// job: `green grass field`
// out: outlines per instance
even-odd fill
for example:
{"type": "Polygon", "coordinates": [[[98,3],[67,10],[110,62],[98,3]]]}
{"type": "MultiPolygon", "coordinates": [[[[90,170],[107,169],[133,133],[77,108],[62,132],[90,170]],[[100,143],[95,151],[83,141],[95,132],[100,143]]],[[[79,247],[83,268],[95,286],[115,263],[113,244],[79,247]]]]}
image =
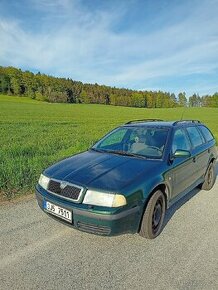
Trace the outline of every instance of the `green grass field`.
{"type": "MultiPolygon", "coordinates": [[[[1,197],[11,198],[19,194],[34,191],[34,186],[42,170],[53,163],[60,159],[85,150],[96,140],[113,128],[130,120],[148,118],[159,118],[167,120],[175,120],[180,118],[184,109],[183,108],[165,109],[151,109],[118,107],[101,105],[69,104],[53,104],[36,101],[26,98],[6,96],[0,95],[0,187],[1,197]]],[[[198,119],[205,123],[213,132],[218,141],[218,108],[186,108],[183,119],[198,119]]]]}

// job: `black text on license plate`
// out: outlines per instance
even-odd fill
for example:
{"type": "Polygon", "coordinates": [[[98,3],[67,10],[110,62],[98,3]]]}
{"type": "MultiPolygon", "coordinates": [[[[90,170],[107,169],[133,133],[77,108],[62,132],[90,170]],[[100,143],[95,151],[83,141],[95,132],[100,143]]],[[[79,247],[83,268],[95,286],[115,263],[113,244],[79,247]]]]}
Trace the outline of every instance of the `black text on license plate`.
{"type": "Polygon", "coordinates": [[[65,220],[69,222],[72,222],[72,212],[66,209],[54,204],[47,201],[44,201],[44,209],[48,212],[65,220]]]}

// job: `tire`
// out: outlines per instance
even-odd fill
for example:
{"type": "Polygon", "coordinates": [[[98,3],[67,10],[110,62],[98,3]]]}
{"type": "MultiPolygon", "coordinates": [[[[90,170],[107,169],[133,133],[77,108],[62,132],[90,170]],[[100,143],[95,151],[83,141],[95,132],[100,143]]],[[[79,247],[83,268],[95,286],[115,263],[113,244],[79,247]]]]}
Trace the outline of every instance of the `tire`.
{"type": "Polygon", "coordinates": [[[216,180],[216,177],[215,166],[213,162],[212,161],[209,165],[205,174],[205,179],[204,181],[200,186],[201,189],[209,191],[213,186],[216,180]]]}
{"type": "Polygon", "coordinates": [[[166,208],[166,203],[164,195],[162,191],[161,190],[157,190],[151,197],[148,203],[142,218],[141,224],[139,232],[139,235],[145,238],[152,239],[156,238],[160,233],[162,229],[165,214],[166,208]]]}

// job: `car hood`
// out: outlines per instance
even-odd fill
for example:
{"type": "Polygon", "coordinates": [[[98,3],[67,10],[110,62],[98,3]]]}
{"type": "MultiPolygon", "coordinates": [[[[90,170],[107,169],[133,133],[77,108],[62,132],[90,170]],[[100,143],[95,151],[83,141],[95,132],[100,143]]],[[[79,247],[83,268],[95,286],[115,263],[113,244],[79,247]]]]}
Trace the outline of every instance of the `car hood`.
{"type": "Polygon", "coordinates": [[[62,180],[90,188],[112,191],[118,191],[134,181],[142,174],[146,177],[150,175],[148,174],[159,166],[160,166],[160,160],[151,160],[108,153],[103,153],[92,151],[91,150],[86,152],[78,154],[63,160],[55,164],[44,171],[45,175],[51,178],[62,180]]]}

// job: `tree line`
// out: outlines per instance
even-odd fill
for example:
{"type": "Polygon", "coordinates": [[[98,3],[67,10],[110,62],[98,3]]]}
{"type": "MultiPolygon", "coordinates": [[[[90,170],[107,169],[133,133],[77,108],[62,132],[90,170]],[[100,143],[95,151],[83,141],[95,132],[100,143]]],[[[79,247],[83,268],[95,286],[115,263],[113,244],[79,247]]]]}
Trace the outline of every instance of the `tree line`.
{"type": "Polygon", "coordinates": [[[212,107],[218,107],[218,92],[213,95],[208,95],[200,97],[198,94],[194,94],[187,99],[185,92],[180,92],[177,97],[174,93],[159,91],[140,91],[122,88],[111,87],[104,85],[83,83],[79,81],[75,81],[69,78],[62,78],[50,76],[39,72],[35,74],[29,71],[23,71],[20,69],[13,67],[4,67],[0,66],[0,93],[19,96],[27,96],[37,100],[50,102],[65,103],[75,103],[100,104],[135,107],[156,108],[170,108],[180,106],[184,106],[199,107],[203,106],[212,107]]]}

